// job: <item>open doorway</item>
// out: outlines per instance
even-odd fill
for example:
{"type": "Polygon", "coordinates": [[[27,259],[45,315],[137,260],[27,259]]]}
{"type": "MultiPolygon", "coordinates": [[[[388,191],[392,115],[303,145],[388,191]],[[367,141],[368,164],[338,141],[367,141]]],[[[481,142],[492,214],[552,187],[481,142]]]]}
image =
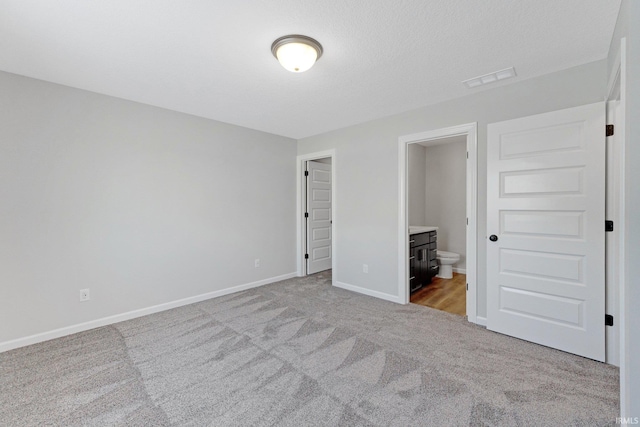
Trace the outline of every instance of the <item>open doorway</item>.
{"type": "Polygon", "coordinates": [[[408,180],[407,193],[409,232],[409,280],[410,302],[461,316],[466,315],[466,216],[466,169],[467,135],[459,135],[408,144],[408,180]]]}
{"type": "Polygon", "coordinates": [[[305,228],[305,248],[306,274],[308,275],[331,269],[332,260],[331,245],[332,239],[331,195],[332,191],[331,178],[331,158],[323,158],[305,161],[305,212],[304,216],[305,228]]]}
{"type": "Polygon", "coordinates": [[[335,221],[335,196],[336,192],[335,179],[335,153],[334,150],[298,156],[297,161],[298,176],[297,225],[297,276],[303,276],[321,273],[325,275],[331,274],[333,284],[335,278],[335,242],[336,238],[334,225],[335,221]]]}
{"type": "Polygon", "coordinates": [[[399,137],[399,174],[400,192],[399,215],[399,298],[406,303],[420,301],[440,310],[447,305],[448,310],[467,316],[470,322],[476,323],[477,191],[477,123],[475,123],[399,137]],[[458,193],[456,200],[447,201],[447,191],[458,193]],[[417,278],[420,283],[412,284],[417,278]]]}

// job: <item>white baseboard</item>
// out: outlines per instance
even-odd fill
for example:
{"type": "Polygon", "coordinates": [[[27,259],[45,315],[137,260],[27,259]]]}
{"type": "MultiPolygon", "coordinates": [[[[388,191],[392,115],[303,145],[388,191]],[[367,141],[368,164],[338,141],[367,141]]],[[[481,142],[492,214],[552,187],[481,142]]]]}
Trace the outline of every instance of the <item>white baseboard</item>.
{"type": "Polygon", "coordinates": [[[487,324],[487,320],[486,317],[476,316],[476,321],[475,323],[481,326],[485,326],[485,328],[487,324]]]}
{"type": "Polygon", "coordinates": [[[273,277],[250,283],[239,285],[224,289],[203,294],[174,301],[115,315],[102,318],[45,332],[0,343],[0,353],[14,349],[85,331],[99,327],[105,326],[155,313],[191,304],[245,290],[296,277],[297,273],[290,273],[284,275],[273,277]]]}
{"type": "Polygon", "coordinates": [[[358,293],[389,301],[396,303],[403,304],[398,296],[389,294],[360,287],[341,282],[336,281],[333,286],[340,288],[358,293]]]}
{"type": "Polygon", "coordinates": [[[466,269],[458,268],[454,268],[456,267],[452,268],[453,272],[455,272],[461,274],[466,274],[466,269]]]}

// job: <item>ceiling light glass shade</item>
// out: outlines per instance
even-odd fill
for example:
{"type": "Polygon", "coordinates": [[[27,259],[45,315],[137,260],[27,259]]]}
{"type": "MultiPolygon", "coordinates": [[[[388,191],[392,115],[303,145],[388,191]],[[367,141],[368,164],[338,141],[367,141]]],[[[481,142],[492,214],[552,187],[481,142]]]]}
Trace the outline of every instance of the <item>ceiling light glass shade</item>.
{"type": "Polygon", "coordinates": [[[308,45],[301,43],[290,43],[282,46],[276,51],[276,56],[282,66],[286,69],[293,72],[303,72],[311,68],[314,64],[317,58],[317,53],[315,49],[308,45]]]}
{"type": "Polygon", "coordinates": [[[271,49],[273,54],[284,68],[292,72],[303,72],[311,68],[323,52],[322,46],[315,40],[309,37],[300,35],[289,35],[277,39],[272,45],[271,49]]]}

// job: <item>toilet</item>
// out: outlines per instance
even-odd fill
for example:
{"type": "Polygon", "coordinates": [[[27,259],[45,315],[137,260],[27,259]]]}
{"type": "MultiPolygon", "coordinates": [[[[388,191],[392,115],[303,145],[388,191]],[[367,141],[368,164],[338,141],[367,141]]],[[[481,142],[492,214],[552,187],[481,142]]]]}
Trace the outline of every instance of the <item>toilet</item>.
{"type": "Polygon", "coordinates": [[[456,253],[438,250],[437,253],[437,261],[439,265],[439,272],[437,277],[445,279],[451,279],[453,276],[453,265],[460,260],[460,255],[456,253]]]}

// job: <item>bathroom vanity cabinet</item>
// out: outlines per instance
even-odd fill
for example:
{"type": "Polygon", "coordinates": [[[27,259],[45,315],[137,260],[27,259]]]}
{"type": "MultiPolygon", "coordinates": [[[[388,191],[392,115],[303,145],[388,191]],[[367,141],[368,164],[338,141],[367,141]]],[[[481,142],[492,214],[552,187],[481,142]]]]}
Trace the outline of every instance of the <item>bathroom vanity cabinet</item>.
{"type": "Polygon", "coordinates": [[[437,230],[418,233],[410,234],[409,243],[409,284],[410,292],[412,293],[431,283],[433,277],[438,273],[437,254],[437,230]]]}

